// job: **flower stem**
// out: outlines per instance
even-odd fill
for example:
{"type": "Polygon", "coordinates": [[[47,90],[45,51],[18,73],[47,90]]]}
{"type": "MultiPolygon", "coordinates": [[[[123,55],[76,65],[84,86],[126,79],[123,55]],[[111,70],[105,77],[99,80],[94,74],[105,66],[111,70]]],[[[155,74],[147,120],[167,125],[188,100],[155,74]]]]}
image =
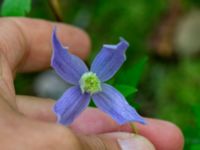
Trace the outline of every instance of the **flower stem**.
{"type": "Polygon", "coordinates": [[[131,129],[132,127],[132,132],[136,134],[139,134],[138,128],[133,124],[135,123],[130,123],[131,129]]]}

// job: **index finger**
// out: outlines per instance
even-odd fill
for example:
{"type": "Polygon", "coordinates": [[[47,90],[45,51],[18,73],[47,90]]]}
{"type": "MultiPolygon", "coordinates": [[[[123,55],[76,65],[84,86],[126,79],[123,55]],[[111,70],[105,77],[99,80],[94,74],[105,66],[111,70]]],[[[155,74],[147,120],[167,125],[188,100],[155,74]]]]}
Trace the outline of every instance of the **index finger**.
{"type": "Polygon", "coordinates": [[[63,44],[69,47],[72,53],[78,55],[82,58],[86,58],[89,52],[90,46],[90,42],[88,37],[86,33],[79,29],[66,24],[50,22],[42,20],[37,19],[19,18],[2,18],[0,21],[0,48],[4,53],[12,70],[22,71],[24,72],[33,71],[37,71],[49,67],[51,54],[51,35],[53,27],[56,26],[58,29],[58,35],[61,40],[63,44]]]}

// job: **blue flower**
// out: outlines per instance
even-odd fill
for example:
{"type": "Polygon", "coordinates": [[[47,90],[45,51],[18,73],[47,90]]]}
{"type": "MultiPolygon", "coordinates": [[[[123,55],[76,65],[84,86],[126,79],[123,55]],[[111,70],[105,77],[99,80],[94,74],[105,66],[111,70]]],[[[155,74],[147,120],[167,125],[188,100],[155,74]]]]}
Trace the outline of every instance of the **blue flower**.
{"type": "Polygon", "coordinates": [[[117,71],[121,66],[126,59],[125,52],[129,45],[128,42],[121,38],[119,43],[116,45],[104,45],[100,52],[96,57],[93,62],[89,71],[87,67],[82,60],[68,51],[68,48],[62,46],[56,35],[56,29],[54,29],[52,36],[53,53],[51,61],[51,65],[59,76],[63,79],[68,83],[69,83],[73,86],[67,89],[61,97],[56,103],[53,108],[53,110],[57,116],[58,123],[65,125],[69,125],[89,104],[91,98],[92,98],[96,106],[104,112],[111,116],[118,124],[123,124],[129,122],[138,122],[144,124],[145,122],[143,118],[136,112],[136,110],[129,105],[122,94],[117,91],[114,87],[105,83],[104,82],[110,79],[117,71]]]}

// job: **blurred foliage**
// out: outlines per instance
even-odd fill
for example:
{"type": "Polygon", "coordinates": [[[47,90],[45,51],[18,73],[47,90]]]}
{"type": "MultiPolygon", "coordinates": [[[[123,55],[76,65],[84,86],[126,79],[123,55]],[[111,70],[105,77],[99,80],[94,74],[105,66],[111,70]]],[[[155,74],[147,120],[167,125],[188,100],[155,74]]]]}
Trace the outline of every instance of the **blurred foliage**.
{"type": "Polygon", "coordinates": [[[139,59],[136,63],[129,65],[127,65],[129,66],[125,68],[125,67],[120,71],[116,75],[114,81],[115,79],[115,84],[119,84],[121,83],[126,84],[128,85],[136,88],[143,73],[145,66],[147,62],[147,57],[143,57],[145,58],[139,59]]]}
{"type": "Polygon", "coordinates": [[[131,96],[130,95],[135,93],[136,91],[137,93],[137,89],[129,85],[126,85],[118,84],[114,86],[116,87],[114,88],[118,89],[125,97],[131,96]]]}
{"type": "Polygon", "coordinates": [[[4,16],[24,16],[30,11],[31,7],[31,0],[4,0],[2,6],[1,11],[1,15],[4,16]]]}
{"type": "Polygon", "coordinates": [[[190,149],[191,150],[199,150],[200,148],[200,144],[195,144],[197,145],[192,145],[190,149]]]}
{"type": "MultiPolygon", "coordinates": [[[[174,45],[174,36],[178,28],[178,24],[183,23],[181,20],[194,9],[199,11],[200,0],[151,0],[151,3],[147,0],[128,0],[124,1],[118,0],[70,0],[66,1],[62,0],[56,0],[61,4],[54,9],[54,4],[50,1],[32,0],[32,9],[27,17],[40,18],[56,21],[61,21],[78,26],[86,30],[90,35],[92,42],[92,53],[87,61],[91,62],[94,57],[101,47],[102,43],[116,43],[121,35],[130,42],[130,47],[127,52],[127,60],[125,64],[109,83],[113,84],[119,90],[125,95],[129,102],[135,107],[139,108],[140,112],[149,117],[156,117],[174,122],[182,129],[186,140],[185,149],[194,150],[200,149],[200,91],[200,80],[199,76],[200,70],[200,63],[199,54],[193,54],[189,56],[181,56],[181,50],[176,52],[174,45]],[[171,47],[174,54],[169,57],[159,56],[158,50],[164,50],[171,47]],[[149,54],[149,63],[145,70],[145,73],[143,73],[147,59],[142,57],[149,54]],[[151,39],[157,37],[155,41],[151,39]],[[55,11],[59,8],[59,12],[55,11]],[[152,48],[152,40],[154,46],[152,48]],[[138,87],[139,80],[141,81],[138,87]]],[[[26,75],[22,74],[17,76],[15,83],[17,93],[22,94],[34,94],[31,87],[35,75],[26,75]]],[[[25,13],[28,10],[26,6],[16,6],[25,13]]],[[[12,0],[13,4],[8,7],[14,7],[14,3],[20,0],[12,0]]],[[[190,27],[187,31],[193,31],[190,27]]],[[[189,37],[192,42],[192,35],[189,37]]]]}
{"type": "Polygon", "coordinates": [[[17,74],[16,76],[16,80],[14,81],[16,92],[17,93],[23,95],[29,94],[30,95],[35,95],[35,93],[33,89],[33,79],[39,74],[37,73],[33,73],[27,74],[28,73],[24,74],[17,74]]]}
{"type": "Polygon", "coordinates": [[[182,128],[186,136],[186,144],[195,144],[199,143],[200,136],[200,132],[197,132],[200,128],[199,124],[200,120],[200,91],[199,93],[200,85],[200,80],[199,76],[200,70],[200,61],[198,60],[190,61],[192,60],[184,60],[175,66],[167,66],[163,67],[163,65],[157,64],[153,69],[157,72],[152,73],[152,78],[154,81],[154,90],[155,94],[154,96],[156,107],[157,114],[156,112],[155,116],[164,119],[169,120],[175,123],[182,128]]]}

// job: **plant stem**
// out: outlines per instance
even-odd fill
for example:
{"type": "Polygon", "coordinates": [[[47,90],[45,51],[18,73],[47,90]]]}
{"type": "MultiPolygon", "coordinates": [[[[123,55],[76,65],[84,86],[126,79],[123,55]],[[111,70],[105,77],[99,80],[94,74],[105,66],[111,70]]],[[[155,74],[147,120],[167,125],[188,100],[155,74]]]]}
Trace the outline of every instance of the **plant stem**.
{"type": "Polygon", "coordinates": [[[54,15],[55,15],[56,21],[61,22],[65,21],[64,20],[63,17],[62,8],[61,10],[60,0],[50,0],[48,1],[54,15]]]}
{"type": "Polygon", "coordinates": [[[139,132],[136,126],[132,123],[130,123],[131,129],[132,127],[132,132],[136,134],[139,134],[139,132]]]}

